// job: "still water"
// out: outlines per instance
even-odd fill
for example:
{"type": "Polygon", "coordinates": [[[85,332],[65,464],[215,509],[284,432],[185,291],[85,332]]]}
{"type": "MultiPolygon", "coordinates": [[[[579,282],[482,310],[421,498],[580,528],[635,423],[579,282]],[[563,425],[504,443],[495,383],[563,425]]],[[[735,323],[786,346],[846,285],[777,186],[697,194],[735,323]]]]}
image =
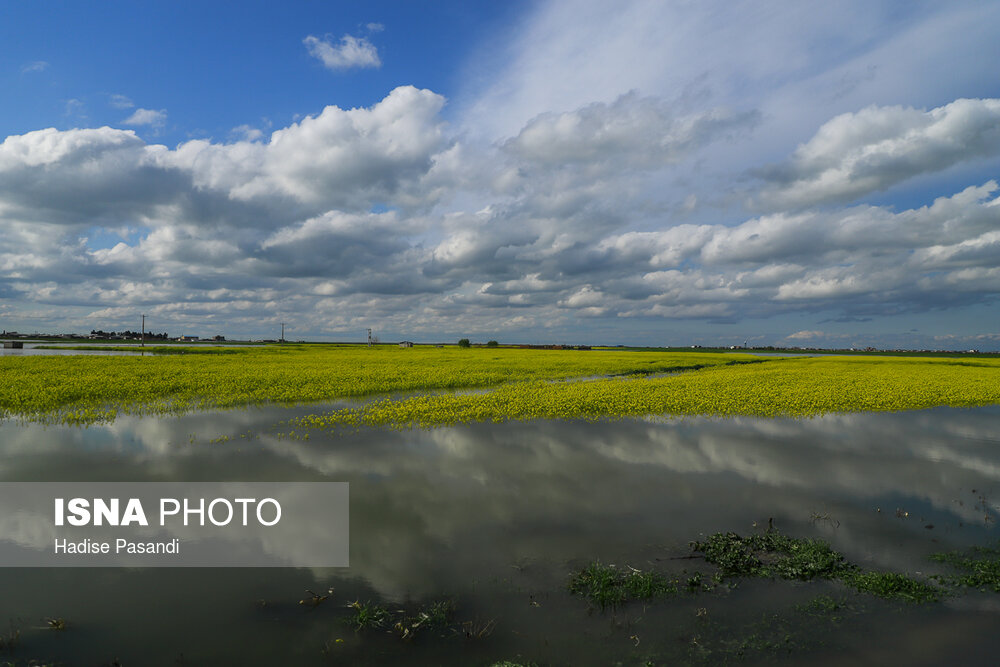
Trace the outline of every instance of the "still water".
{"type": "Polygon", "coordinates": [[[806,420],[706,419],[480,424],[428,430],[293,433],[285,422],[305,409],[267,408],[160,418],[123,417],[111,424],[82,428],[0,423],[0,481],[338,481],[350,483],[350,567],[341,569],[1,569],[0,634],[0,661],[52,661],[73,665],[170,665],[491,664],[500,660],[557,665],[772,663],[802,664],[993,664],[1000,645],[1000,596],[976,593],[921,607],[886,602],[824,582],[751,581],[735,587],[601,612],[565,590],[570,574],[593,560],[668,573],[713,569],[692,555],[687,543],[720,530],[751,534],[771,521],[786,535],[823,538],[861,567],[920,573],[936,571],[928,554],[996,542],[1000,505],[1000,406],[970,410],[944,409],[892,414],[834,415],[806,420]],[[403,642],[391,627],[356,632],[344,622],[355,599],[415,613],[423,605],[446,599],[455,603],[452,625],[403,642]],[[813,619],[801,610],[819,594],[845,600],[836,618],[813,619]],[[298,602],[332,589],[328,599],[315,606],[298,602]],[[49,619],[65,619],[64,630],[49,628],[49,619]]]}

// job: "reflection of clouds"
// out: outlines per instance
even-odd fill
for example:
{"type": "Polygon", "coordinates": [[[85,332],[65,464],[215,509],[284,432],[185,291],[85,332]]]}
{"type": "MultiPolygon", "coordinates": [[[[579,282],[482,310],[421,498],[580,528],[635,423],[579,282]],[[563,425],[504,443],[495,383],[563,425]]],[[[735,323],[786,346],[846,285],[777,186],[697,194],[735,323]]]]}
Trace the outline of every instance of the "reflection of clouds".
{"type": "Polygon", "coordinates": [[[481,577],[507,571],[511,564],[527,557],[555,563],[596,557],[617,558],[652,542],[684,550],[689,539],[718,530],[750,531],[750,523],[774,517],[781,528],[825,537],[850,556],[892,565],[911,560],[919,570],[924,553],[899,553],[934,538],[961,544],[981,537],[983,528],[956,528],[959,522],[983,527],[983,510],[976,509],[971,490],[989,491],[1000,479],[1000,450],[997,446],[998,409],[946,409],[894,414],[829,415],[806,420],[700,419],[481,424],[429,430],[395,431],[371,429],[329,435],[313,431],[308,442],[277,436],[273,424],[303,410],[278,408],[157,419],[127,418],[88,430],[86,455],[79,454],[81,429],[1,428],[0,453],[6,479],[23,479],[31,461],[44,463],[61,478],[81,474],[80,462],[105,457],[105,465],[132,471],[138,479],[325,479],[351,482],[351,575],[363,577],[384,594],[396,596],[453,589],[481,577]],[[809,522],[813,512],[830,513],[840,525],[809,522]],[[893,517],[896,502],[914,511],[908,521],[893,517]],[[917,524],[923,512],[938,527],[932,532],[917,524]],[[230,435],[230,443],[203,444],[217,435],[230,435]],[[253,430],[260,439],[239,442],[238,435],[253,430]],[[201,444],[187,444],[192,433],[201,444]]]}

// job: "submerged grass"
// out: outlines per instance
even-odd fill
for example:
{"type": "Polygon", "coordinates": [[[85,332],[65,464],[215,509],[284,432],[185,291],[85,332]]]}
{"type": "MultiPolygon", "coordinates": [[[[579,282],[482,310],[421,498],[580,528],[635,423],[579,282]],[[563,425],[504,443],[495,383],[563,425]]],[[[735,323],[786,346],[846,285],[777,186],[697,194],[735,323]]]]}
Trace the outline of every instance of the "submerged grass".
{"type": "Polygon", "coordinates": [[[356,601],[348,606],[354,610],[346,621],[357,631],[380,628],[387,624],[391,617],[389,610],[385,607],[376,603],[356,601]]]}
{"type": "MultiPolygon", "coordinates": [[[[946,594],[946,590],[900,573],[862,570],[822,540],[795,538],[770,530],[765,533],[742,537],[735,533],[716,533],[701,541],[691,542],[692,551],[703,555],[706,561],[718,569],[710,578],[700,572],[687,574],[686,592],[694,593],[710,590],[716,585],[740,578],[777,578],[789,580],[808,581],[817,579],[836,580],[855,590],[882,598],[912,603],[937,602],[946,594]]],[[[630,601],[672,596],[680,592],[680,579],[653,572],[645,572],[631,568],[623,569],[594,562],[572,575],[569,584],[569,591],[586,598],[602,609],[619,606],[630,601]]]]}
{"type": "Polygon", "coordinates": [[[1000,593],[1000,547],[975,547],[964,553],[956,552],[936,554],[931,556],[931,560],[951,566],[959,572],[957,574],[943,575],[935,575],[935,579],[948,586],[973,588],[1000,593]]]}
{"type": "Polygon", "coordinates": [[[466,422],[572,418],[590,418],[658,415],[679,416],[687,415],[777,417],[804,417],[836,412],[889,411],[945,406],[966,407],[1000,403],[1000,360],[946,359],[824,357],[820,358],[778,358],[755,363],[719,365],[667,377],[602,379],[586,382],[559,383],[531,381],[506,384],[494,390],[475,394],[447,394],[380,400],[356,409],[346,409],[300,419],[300,425],[323,428],[344,425],[387,425],[399,427],[428,427],[466,422]]]}
{"type": "Polygon", "coordinates": [[[734,533],[718,533],[709,537],[703,542],[694,542],[690,545],[694,551],[702,553],[707,561],[717,566],[723,578],[739,577],[778,577],[786,579],[809,580],[816,578],[834,578],[850,567],[842,555],[835,551],[824,541],[789,537],[774,531],[742,537],[734,533]]]}
{"type": "Polygon", "coordinates": [[[654,598],[675,595],[679,592],[678,580],[667,578],[655,572],[644,572],[631,568],[620,569],[613,565],[606,565],[599,562],[593,562],[572,576],[569,585],[570,592],[587,598],[602,609],[609,607],[615,607],[632,600],[646,600],[654,598]]]}
{"type": "Polygon", "coordinates": [[[856,565],[849,562],[824,541],[786,536],[775,531],[769,532],[742,537],[734,533],[720,533],[710,536],[706,541],[691,543],[692,550],[704,554],[706,561],[717,566],[723,578],[746,577],[775,577],[792,580],[835,579],[856,590],[883,598],[915,603],[939,601],[946,592],[942,589],[900,573],[871,571],[863,571],[856,565]]]}

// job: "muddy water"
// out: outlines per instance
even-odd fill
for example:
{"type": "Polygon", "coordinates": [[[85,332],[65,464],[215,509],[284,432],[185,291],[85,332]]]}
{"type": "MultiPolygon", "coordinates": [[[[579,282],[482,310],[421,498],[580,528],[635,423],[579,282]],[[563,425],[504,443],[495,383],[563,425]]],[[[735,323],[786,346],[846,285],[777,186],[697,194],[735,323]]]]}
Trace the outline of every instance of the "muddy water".
{"type": "Polygon", "coordinates": [[[688,542],[717,531],[752,532],[772,523],[788,535],[823,538],[861,567],[921,573],[936,571],[928,554],[995,542],[1000,514],[1000,407],[971,410],[940,409],[898,414],[835,415],[807,420],[706,419],[540,422],[402,431],[297,432],[282,423],[304,409],[271,408],[160,418],[121,418],[112,424],[85,428],[0,424],[0,481],[349,481],[351,566],[343,569],[1,569],[0,638],[19,637],[1,660],[52,660],[71,665],[280,664],[489,664],[502,660],[542,664],[814,663],[819,664],[992,664],[999,645],[1000,596],[975,593],[925,607],[889,603],[826,583],[746,582],[738,587],[602,612],[566,592],[568,575],[592,560],[683,574],[712,568],[691,555],[688,542]],[[387,629],[356,632],[345,623],[355,599],[409,611],[445,598],[456,605],[452,624],[405,642],[387,629]],[[817,595],[829,595],[842,605],[833,616],[808,613],[817,595]],[[301,599],[334,588],[319,606],[298,604],[301,599]],[[66,620],[65,631],[46,627],[53,617],[66,620]]]}

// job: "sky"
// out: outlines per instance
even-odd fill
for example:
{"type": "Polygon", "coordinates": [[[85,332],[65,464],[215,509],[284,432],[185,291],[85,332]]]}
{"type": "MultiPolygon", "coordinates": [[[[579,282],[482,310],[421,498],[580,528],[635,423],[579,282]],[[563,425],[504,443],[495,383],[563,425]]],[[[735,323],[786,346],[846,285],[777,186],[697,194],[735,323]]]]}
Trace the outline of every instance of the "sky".
{"type": "Polygon", "coordinates": [[[608,344],[1000,349],[1000,39],[1000,2],[675,0],[454,2],[34,3],[0,0],[0,328],[27,333],[138,329],[144,313],[149,330],[177,335],[278,338],[334,341],[363,341],[369,326],[384,341],[608,344]]]}

